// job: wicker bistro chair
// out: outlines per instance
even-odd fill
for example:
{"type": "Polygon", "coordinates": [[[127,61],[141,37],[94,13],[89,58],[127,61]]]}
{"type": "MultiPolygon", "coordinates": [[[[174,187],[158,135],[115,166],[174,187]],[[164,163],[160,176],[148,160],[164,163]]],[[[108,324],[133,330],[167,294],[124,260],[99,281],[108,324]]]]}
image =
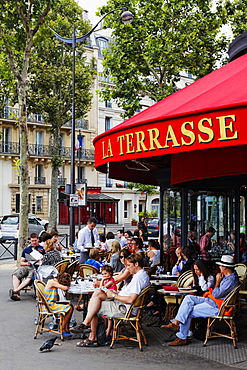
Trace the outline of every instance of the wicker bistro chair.
{"type": "Polygon", "coordinates": [[[59,262],[55,265],[55,267],[58,271],[59,273],[66,272],[68,265],[70,264],[70,260],[66,259],[64,260],[63,260],[59,262]]]}
{"type": "Polygon", "coordinates": [[[142,345],[142,339],[145,345],[147,345],[146,337],[142,326],[142,312],[145,305],[147,294],[151,286],[148,286],[142,290],[134,302],[123,317],[112,317],[113,321],[113,334],[111,343],[110,348],[112,348],[116,341],[127,339],[128,340],[134,341],[139,343],[139,347],[141,351],[143,350],[142,345]],[[137,313],[136,315],[132,315],[133,309],[138,309],[137,313]],[[126,324],[130,324],[130,328],[126,328],[126,324]],[[127,331],[124,336],[123,331],[127,331]],[[130,336],[126,335],[130,332],[130,336]]]}
{"type": "Polygon", "coordinates": [[[41,334],[45,332],[52,332],[58,334],[63,341],[62,328],[63,321],[65,314],[64,310],[58,313],[59,317],[59,323],[58,328],[57,330],[53,329],[44,328],[45,320],[49,317],[54,316],[54,312],[51,311],[47,303],[43,293],[44,293],[45,283],[39,280],[35,280],[34,285],[35,283],[36,292],[38,300],[38,309],[39,313],[38,320],[35,332],[34,339],[36,339],[38,334],[41,334]]]}
{"type": "Polygon", "coordinates": [[[67,266],[66,271],[66,272],[70,274],[70,275],[72,279],[76,271],[79,271],[79,260],[76,260],[74,261],[67,266]]]}
{"type": "Polygon", "coordinates": [[[237,348],[236,341],[238,340],[234,318],[236,311],[237,307],[238,295],[241,287],[241,283],[227,295],[222,304],[217,316],[208,317],[207,325],[206,338],[205,336],[204,346],[206,346],[208,339],[216,337],[223,337],[234,340],[233,341],[234,348],[237,348]],[[230,329],[230,334],[224,334],[214,331],[214,325],[217,320],[221,321],[223,320],[227,325],[230,329]]]}
{"type": "MultiPolygon", "coordinates": [[[[166,307],[164,320],[166,321],[170,320],[175,317],[175,312],[177,308],[177,303],[181,304],[182,300],[185,297],[178,298],[177,302],[176,297],[170,296],[165,296],[164,299],[166,303],[166,307]]],[[[177,284],[176,284],[178,287],[185,288],[193,284],[193,275],[192,271],[187,271],[178,277],[177,284]]]]}
{"type": "Polygon", "coordinates": [[[84,279],[87,273],[88,274],[92,275],[95,274],[100,274],[100,271],[95,267],[91,265],[85,264],[80,264],[79,267],[79,275],[84,279]]]}

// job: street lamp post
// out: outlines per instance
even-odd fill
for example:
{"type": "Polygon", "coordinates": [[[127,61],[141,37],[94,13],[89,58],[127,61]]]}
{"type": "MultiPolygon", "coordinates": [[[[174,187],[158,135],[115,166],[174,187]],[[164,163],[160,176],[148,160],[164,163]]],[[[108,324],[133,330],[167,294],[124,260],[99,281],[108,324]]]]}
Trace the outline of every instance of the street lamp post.
{"type": "MultiPolygon", "coordinates": [[[[87,33],[83,36],[77,38],[76,35],[75,28],[71,39],[65,38],[56,33],[54,30],[52,30],[56,38],[61,41],[72,45],[73,51],[72,79],[72,114],[71,137],[71,156],[70,179],[70,193],[75,195],[75,68],[76,44],[83,41],[89,37],[96,29],[105,17],[112,13],[119,10],[124,10],[120,17],[123,23],[126,24],[131,23],[133,19],[133,14],[127,10],[127,8],[123,7],[121,8],[117,8],[105,14],[95,26],[87,33]]],[[[70,204],[69,208],[70,236],[69,240],[72,247],[75,239],[75,225],[74,208],[70,204]]]]}

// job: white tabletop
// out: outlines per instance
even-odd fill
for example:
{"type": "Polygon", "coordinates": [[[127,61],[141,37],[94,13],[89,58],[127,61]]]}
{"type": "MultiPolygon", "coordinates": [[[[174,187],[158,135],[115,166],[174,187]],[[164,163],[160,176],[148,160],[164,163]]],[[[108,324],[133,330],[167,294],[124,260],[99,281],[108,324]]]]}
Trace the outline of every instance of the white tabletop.
{"type": "Polygon", "coordinates": [[[179,276],[178,275],[166,274],[162,274],[158,275],[152,275],[150,276],[156,279],[178,279],[179,276]]]}
{"type": "Polygon", "coordinates": [[[88,294],[93,293],[96,289],[94,287],[92,282],[87,282],[79,280],[77,284],[75,283],[77,282],[72,282],[69,288],[68,292],[74,294],[88,294]]]}
{"type": "Polygon", "coordinates": [[[198,291],[195,289],[182,289],[178,291],[170,291],[162,289],[158,289],[160,290],[156,291],[160,294],[165,295],[172,295],[176,296],[183,295],[187,295],[192,293],[196,293],[198,291]]]}
{"type": "Polygon", "coordinates": [[[160,280],[156,279],[152,279],[150,280],[151,284],[156,285],[167,285],[174,284],[174,285],[178,282],[175,280],[168,280],[158,279],[160,280]]]}

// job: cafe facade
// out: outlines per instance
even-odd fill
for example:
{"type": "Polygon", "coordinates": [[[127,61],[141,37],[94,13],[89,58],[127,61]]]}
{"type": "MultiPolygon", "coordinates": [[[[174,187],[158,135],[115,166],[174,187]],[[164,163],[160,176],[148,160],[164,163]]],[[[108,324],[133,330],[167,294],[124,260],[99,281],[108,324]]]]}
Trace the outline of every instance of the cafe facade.
{"type": "Polygon", "coordinates": [[[240,233],[245,231],[246,220],[247,164],[247,54],[235,58],[236,54],[228,64],[164,99],[108,131],[99,135],[94,139],[95,153],[95,166],[97,170],[107,174],[111,178],[127,181],[158,185],[160,189],[160,241],[162,241],[164,223],[172,223],[181,230],[181,245],[187,245],[187,234],[189,230],[197,231],[198,236],[203,235],[208,226],[212,226],[216,229],[215,242],[219,243],[228,239],[231,231],[235,229],[235,255],[238,262],[240,257],[239,247],[240,233]]]}

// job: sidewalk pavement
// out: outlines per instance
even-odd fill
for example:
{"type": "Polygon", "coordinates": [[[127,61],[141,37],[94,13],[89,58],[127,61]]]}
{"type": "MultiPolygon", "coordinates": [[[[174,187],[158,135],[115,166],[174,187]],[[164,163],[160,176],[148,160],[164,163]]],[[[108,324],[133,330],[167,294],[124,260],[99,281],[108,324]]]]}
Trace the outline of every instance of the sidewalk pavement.
{"type": "MultiPolygon", "coordinates": [[[[8,370],[34,369],[39,370],[61,370],[71,368],[81,368],[89,370],[126,370],[127,368],[147,370],[151,367],[156,370],[182,370],[186,369],[195,370],[199,368],[222,369],[234,368],[247,369],[247,339],[246,332],[247,314],[245,310],[237,318],[237,327],[239,338],[238,349],[234,349],[231,340],[222,338],[209,340],[207,347],[203,347],[202,342],[193,339],[191,344],[187,346],[172,348],[163,341],[170,336],[171,331],[153,326],[146,327],[144,319],[144,328],[150,346],[144,347],[144,351],[140,352],[136,343],[126,341],[115,345],[112,350],[108,347],[88,348],[76,348],[76,339],[62,342],[58,339],[62,346],[54,346],[51,352],[39,352],[40,345],[55,335],[51,333],[45,333],[34,340],[35,325],[34,320],[37,316],[36,306],[32,291],[21,292],[21,301],[16,302],[9,299],[8,291],[11,287],[11,274],[15,267],[12,260],[0,265],[0,305],[1,309],[0,352],[0,359],[1,369],[8,370]]],[[[79,324],[81,320],[81,313],[75,311],[75,317],[79,324]]],[[[148,321],[157,320],[157,318],[152,318],[148,321]]]]}

